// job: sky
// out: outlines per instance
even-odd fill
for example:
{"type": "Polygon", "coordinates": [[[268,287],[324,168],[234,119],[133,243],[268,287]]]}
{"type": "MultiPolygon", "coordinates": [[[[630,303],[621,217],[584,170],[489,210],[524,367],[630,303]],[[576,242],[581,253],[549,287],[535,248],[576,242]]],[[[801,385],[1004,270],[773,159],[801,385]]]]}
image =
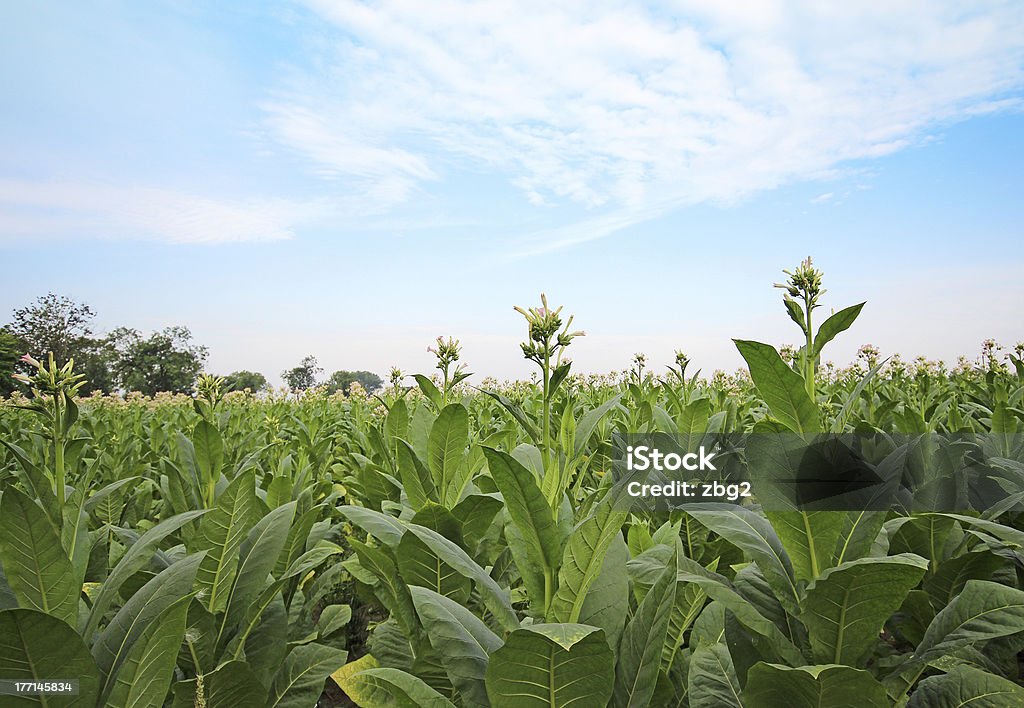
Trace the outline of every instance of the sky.
{"type": "Polygon", "coordinates": [[[825,358],[848,363],[860,345],[948,361],[977,354],[986,337],[1010,346],[1024,338],[1024,8],[1021,2],[601,2],[328,1],[264,3],[161,0],[145,3],[104,1],[5,3],[0,10],[0,320],[50,290],[91,305],[99,333],[124,325],[146,332],[183,324],[209,349],[208,371],[256,370],[272,379],[310,353],[328,373],[338,369],[429,371],[433,361],[425,349],[437,335],[457,336],[474,377],[523,378],[530,370],[517,345],[527,328],[512,306],[538,305],[541,291],[588,333],[569,348],[579,372],[625,369],[636,351],[659,369],[681,348],[705,371],[741,366],[731,337],[794,344],[799,336],[772,284],[807,255],[825,272],[824,312],[867,300],[861,319],[826,350],[825,358]]]}

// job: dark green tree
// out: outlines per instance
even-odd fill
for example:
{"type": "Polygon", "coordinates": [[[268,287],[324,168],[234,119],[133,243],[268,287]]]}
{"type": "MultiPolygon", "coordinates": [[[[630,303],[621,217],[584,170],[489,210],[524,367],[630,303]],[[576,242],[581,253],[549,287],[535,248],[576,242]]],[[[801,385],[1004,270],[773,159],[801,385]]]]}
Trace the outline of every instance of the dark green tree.
{"type": "Polygon", "coordinates": [[[150,396],[158,392],[191,393],[208,354],[207,348],[193,343],[190,331],[185,327],[167,327],[145,339],[134,329],[120,328],[111,334],[111,343],[120,353],[116,371],[121,387],[127,391],[139,391],[150,396]]]}
{"type": "Polygon", "coordinates": [[[380,389],[383,384],[383,380],[377,375],[368,371],[352,371],[340,370],[333,373],[326,383],[328,392],[333,393],[340,391],[347,395],[349,386],[354,382],[358,382],[368,393],[372,393],[380,389]]]}
{"type": "Polygon", "coordinates": [[[0,395],[8,396],[15,390],[20,389],[19,385],[12,377],[16,370],[15,368],[21,356],[27,353],[24,342],[5,328],[0,328],[0,395]]]}
{"type": "Polygon", "coordinates": [[[324,370],[318,366],[317,359],[311,355],[304,358],[298,366],[282,372],[281,376],[287,386],[293,391],[302,391],[317,385],[317,375],[324,370]]]}
{"type": "Polygon", "coordinates": [[[243,370],[230,373],[224,377],[224,386],[226,391],[240,391],[247,389],[254,393],[259,392],[267,388],[268,384],[267,379],[261,373],[243,370]]]}
{"type": "Polygon", "coordinates": [[[58,365],[63,365],[68,359],[76,356],[86,343],[91,342],[91,324],[96,314],[88,305],[76,302],[65,296],[59,296],[51,292],[36,299],[34,303],[15,310],[7,329],[24,343],[26,352],[43,361],[51,351],[58,365]]]}

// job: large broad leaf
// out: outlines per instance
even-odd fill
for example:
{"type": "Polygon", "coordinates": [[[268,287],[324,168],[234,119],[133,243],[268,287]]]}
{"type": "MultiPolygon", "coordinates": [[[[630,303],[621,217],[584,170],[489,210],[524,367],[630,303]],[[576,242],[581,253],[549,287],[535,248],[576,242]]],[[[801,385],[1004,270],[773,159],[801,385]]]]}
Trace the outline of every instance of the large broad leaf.
{"type": "Polygon", "coordinates": [[[131,545],[100,587],[99,592],[94,599],[87,624],[83,635],[89,637],[96,630],[124,582],[151,561],[159,543],[165,538],[192,520],[200,517],[207,512],[203,510],[195,510],[173,516],[159,523],[140,537],[131,545]]]}
{"type": "Polygon", "coordinates": [[[397,546],[405,532],[406,528],[402,522],[394,517],[375,510],[353,506],[341,506],[338,510],[350,521],[378,539],[384,544],[392,547],[397,546]]]}
{"type": "MultiPolygon", "coordinates": [[[[690,559],[682,557],[678,559],[680,567],[678,578],[681,582],[696,584],[711,598],[730,611],[744,627],[766,638],[770,647],[781,659],[794,664],[800,664],[803,660],[801,652],[777,625],[760,613],[756,607],[736,591],[724,577],[709,571],[690,559]]],[[[717,643],[717,639],[709,643],[717,643]]]]}
{"type": "MultiPolygon", "coordinates": [[[[214,671],[203,675],[203,695],[205,708],[235,708],[239,706],[265,706],[267,698],[267,693],[260,680],[247,663],[240,661],[230,661],[220,666],[214,671]]],[[[193,708],[199,704],[196,700],[196,680],[176,683],[173,688],[174,694],[173,708],[193,708]]]]}
{"type": "Polygon", "coordinates": [[[357,705],[365,707],[390,706],[397,708],[456,708],[453,704],[419,678],[396,668],[377,667],[355,672],[343,678],[339,683],[346,693],[357,705]]]}
{"type": "Polygon", "coordinates": [[[911,695],[908,708],[960,708],[967,706],[974,708],[1001,708],[1024,705],[1024,688],[1006,679],[976,668],[967,666],[956,666],[949,673],[924,679],[919,684],[911,695]]]}
{"type": "Polygon", "coordinates": [[[238,567],[226,606],[227,610],[224,617],[221,633],[223,638],[225,629],[239,622],[244,616],[246,611],[263,589],[285,545],[294,515],[297,503],[293,501],[273,509],[254,525],[240,546],[238,567]]]}
{"type": "Polygon", "coordinates": [[[792,563],[773,527],[764,517],[747,508],[731,504],[710,504],[688,505],[686,511],[705,527],[723,537],[746,553],[756,562],[778,598],[789,611],[797,613],[799,605],[799,593],[792,563]]]}
{"type": "Polygon", "coordinates": [[[588,625],[568,624],[540,624],[524,627],[513,632],[502,647],[492,654],[486,676],[487,692],[493,707],[508,708],[547,706],[551,708],[566,706],[605,706],[613,690],[613,656],[602,631],[588,625]]]}
{"type": "Polygon", "coordinates": [[[204,489],[211,488],[219,479],[223,462],[224,450],[222,436],[216,427],[205,419],[201,419],[196,425],[191,438],[194,448],[200,478],[204,485],[204,489]]]}
{"type": "Polygon", "coordinates": [[[452,483],[456,478],[459,468],[463,463],[465,452],[469,439],[468,412],[461,403],[453,403],[443,409],[434,423],[429,435],[427,463],[437,489],[440,502],[446,506],[453,506],[459,499],[453,499],[452,483]]]}
{"type": "Polygon", "coordinates": [[[250,472],[237,476],[220,495],[214,509],[202,519],[200,531],[199,550],[208,551],[197,575],[197,586],[205,592],[201,599],[205,607],[211,612],[219,612],[225,610],[238,566],[238,551],[243,540],[258,517],[258,500],[255,494],[254,473],[250,472]]]}
{"type": "Polygon", "coordinates": [[[642,708],[649,703],[654,691],[661,662],[662,651],[669,622],[669,616],[675,601],[678,570],[674,554],[655,584],[647,593],[636,612],[626,627],[620,642],[614,689],[614,701],[617,706],[628,706],[632,708],[642,708]]]}
{"type": "Polygon", "coordinates": [[[158,708],[164,704],[167,692],[173,677],[176,660],[185,633],[188,606],[192,599],[188,596],[171,605],[152,621],[129,651],[105,702],[108,708],[158,708]]]}
{"type": "Polygon", "coordinates": [[[325,681],[332,673],[345,664],[347,651],[313,643],[296,647],[289,653],[274,679],[267,704],[267,708],[305,708],[316,704],[323,690],[325,681]]]}
{"type": "Polygon", "coordinates": [[[439,501],[439,499],[430,470],[422,463],[410,444],[399,438],[396,442],[396,449],[398,468],[404,490],[414,510],[419,510],[430,501],[439,501]]]}
{"type": "Polygon", "coordinates": [[[826,344],[836,336],[850,327],[859,315],[865,303],[862,303],[845,308],[833,314],[823,322],[814,338],[812,348],[812,358],[817,358],[826,344]]]}
{"type": "Polygon", "coordinates": [[[890,708],[891,702],[887,699],[884,687],[867,671],[836,665],[807,666],[796,668],[759,662],[749,670],[743,696],[745,708],[778,708],[783,705],[789,708],[890,708]]]}
{"type": "Polygon", "coordinates": [[[812,580],[816,578],[832,564],[835,549],[848,519],[844,512],[828,511],[767,511],[766,516],[778,535],[792,563],[795,575],[798,580],[812,580]]]}
{"type": "Polygon", "coordinates": [[[1024,592],[990,581],[970,580],[952,603],[938,613],[928,627],[913,657],[914,662],[927,662],[969,644],[1024,631],[1024,592]]]}
{"type": "Polygon", "coordinates": [[[414,524],[408,524],[408,531],[416,535],[436,555],[455,570],[474,582],[484,604],[503,628],[509,631],[519,626],[519,621],[509,601],[507,593],[501,589],[490,575],[466,554],[461,548],[433,530],[414,524]]]}
{"type": "Polygon", "coordinates": [[[87,648],[74,630],[65,622],[52,616],[31,609],[15,609],[0,612],[0,672],[5,680],[44,681],[78,679],[79,691],[77,696],[46,695],[45,702],[36,697],[4,697],[5,705],[18,706],[24,705],[71,706],[90,708],[96,705],[100,681],[99,671],[87,648]]]}
{"type": "Polygon", "coordinates": [[[557,526],[550,507],[541,492],[532,473],[508,453],[484,446],[484,451],[492,478],[502,495],[510,517],[524,539],[531,559],[545,571],[547,583],[553,585],[555,572],[561,559],[561,542],[557,526]]]}
{"type": "Polygon", "coordinates": [[[416,610],[432,646],[437,653],[453,686],[459,691],[465,705],[476,706],[489,706],[485,678],[489,655],[502,646],[502,641],[478,618],[460,604],[422,587],[411,587],[411,591],[416,610]]]}
{"type": "Polygon", "coordinates": [[[35,609],[53,616],[73,627],[77,624],[78,599],[81,589],[76,584],[72,565],[62,546],[57,530],[41,507],[15,487],[8,485],[0,501],[0,556],[9,586],[17,598],[20,606],[26,609],[35,609]]]}
{"type": "Polygon", "coordinates": [[[397,565],[392,552],[385,548],[373,547],[350,539],[351,546],[357,555],[360,565],[375,576],[378,582],[376,589],[377,598],[389,612],[393,620],[398,622],[407,637],[416,637],[419,627],[408,586],[399,574],[397,565]]]}
{"type": "Polygon", "coordinates": [[[409,585],[421,586],[460,602],[467,601],[471,589],[470,580],[446,563],[415,535],[407,533],[398,546],[395,553],[399,571],[403,581],[409,585]]]}
{"type": "Polygon", "coordinates": [[[601,420],[617,405],[623,394],[617,394],[583,415],[576,427],[573,445],[573,456],[578,457],[583,454],[589,441],[601,420]]]}
{"type": "Polygon", "coordinates": [[[104,680],[102,695],[107,695],[119,670],[133,646],[152,621],[172,605],[191,593],[197,570],[203,559],[203,553],[185,557],[162,571],[131,596],[103,631],[91,649],[104,680]]]}
{"type": "Polygon", "coordinates": [[[548,614],[549,621],[560,622],[579,622],[589,589],[602,571],[605,555],[614,538],[621,537],[621,528],[628,515],[623,504],[618,503],[625,494],[626,485],[618,485],[610,490],[597,506],[596,510],[572,531],[565,546],[558,574],[558,587],[548,614]]]}
{"type": "Polygon", "coordinates": [[[808,587],[801,620],[806,627],[815,662],[859,665],[870,653],[879,640],[879,634],[884,624],[901,605],[908,592],[918,585],[927,568],[927,560],[915,555],[905,554],[896,556],[855,560],[827,570],[808,587]]]}
{"type": "Polygon", "coordinates": [[[733,340],[747,364],[754,384],[775,418],[798,434],[808,434],[821,432],[820,416],[816,405],[807,394],[803,378],[782,360],[778,352],[770,345],[748,340],[733,340]]]}
{"type": "Polygon", "coordinates": [[[610,647],[617,650],[629,609],[629,577],[627,571],[629,552],[625,543],[619,535],[608,547],[600,573],[588,591],[578,619],[580,623],[604,629],[610,647]]]}
{"type": "Polygon", "coordinates": [[[883,511],[869,511],[864,510],[846,512],[844,522],[833,554],[832,565],[838,565],[847,561],[857,559],[867,554],[882,528],[887,514],[883,511]]]}
{"type": "Polygon", "coordinates": [[[744,708],[740,695],[740,686],[732,658],[727,647],[723,642],[711,645],[701,645],[692,654],[689,664],[687,696],[690,708],[744,708]]]}

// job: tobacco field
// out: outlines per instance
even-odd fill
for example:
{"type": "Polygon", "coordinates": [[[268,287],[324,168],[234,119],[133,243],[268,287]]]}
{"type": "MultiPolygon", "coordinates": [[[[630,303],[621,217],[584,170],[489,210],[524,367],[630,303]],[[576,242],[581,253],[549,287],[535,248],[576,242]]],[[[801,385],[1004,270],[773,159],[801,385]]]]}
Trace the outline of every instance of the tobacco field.
{"type": "Polygon", "coordinates": [[[976,362],[951,368],[922,360],[881,359],[870,347],[847,369],[825,364],[828,346],[836,337],[869,338],[855,323],[863,305],[825,307],[820,273],[808,261],[787,275],[779,317],[790,317],[799,346],[785,350],[741,338],[734,341],[748,368],[738,374],[697,375],[681,353],[669,368],[637,356],[629,370],[613,376],[580,376],[569,359],[577,325],[547,302],[519,310],[525,319],[523,353],[537,373],[532,381],[499,384],[469,373],[454,339],[437,339],[435,372],[395,377],[382,394],[223,394],[215,377],[201,377],[196,396],[92,396],[72,367],[34,351],[28,393],[0,408],[0,679],[78,680],[77,696],[0,696],[2,705],[175,706],[669,707],[1024,706],[1021,672],[1024,624],[1024,370],[1019,351],[1003,356],[990,344],[976,362]],[[759,433],[808,440],[840,434],[858,438],[865,465],[904,489],[883,508],[832,510],[770,505],[755,497],[658,509],[629,502],[615,460],[617,435],[667,433],[691,446],[729,443],[722,460],[744,460],[759,433]]]}

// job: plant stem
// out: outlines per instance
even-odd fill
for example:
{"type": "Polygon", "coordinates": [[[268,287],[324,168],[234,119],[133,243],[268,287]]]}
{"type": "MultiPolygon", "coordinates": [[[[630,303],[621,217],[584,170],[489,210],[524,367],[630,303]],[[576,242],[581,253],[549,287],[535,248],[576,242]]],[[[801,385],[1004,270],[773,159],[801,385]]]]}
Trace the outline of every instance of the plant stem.
{"type": "Polygon", "coordinates": [[[54,470],[54,478],[55,490],[58,506],[58,514],[61,515],[65,502],[65,466],[63,436],[63,424],[60,401],[60,393],[55,393],[53,397],[53,405],[54,409],[53,418],[54,470]]]}

